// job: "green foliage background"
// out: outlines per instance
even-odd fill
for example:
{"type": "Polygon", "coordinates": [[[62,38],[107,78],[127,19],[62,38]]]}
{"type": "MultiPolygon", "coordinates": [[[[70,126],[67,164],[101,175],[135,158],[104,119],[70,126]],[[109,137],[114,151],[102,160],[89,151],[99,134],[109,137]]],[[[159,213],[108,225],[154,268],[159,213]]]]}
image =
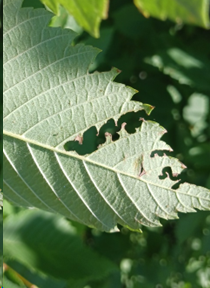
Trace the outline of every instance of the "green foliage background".
{"type": "MultiPolygon", "coordinates": [[[[73,222],[42,212],[27,211],[23,209],[12,206],[5,201],[4,206],[5,233],[6,240],[14,240],[14,252],[11,257],[9,251],[5,251],[5,261],[8,266],[5,270],[4,287],[31,287],[19,277],[21,275],[30,282],[40,287],[107,288],[137,288],[141,287],[150,288],[162,288],[166,287],[179,288],[210,288],[210,219],[209,212],[200,211],[195,214],[179,215],[180,219],[175,221],[167,221],[161,220],[163,227],[159,228],[143,228],[143,234],[135,233],[122,228],[120,233],[109,234],[100,232],[73,222]],[[80,243],[79,247],[75,244],[71,248],[71,243],[80,243]],[[50,239],[55,239],[54,247],[50,239]],[[14,227],[18,227],[16,235],[14,227]],[[87,269],[90,265],[95,269],[87,269]],[[20,248],[22,258],[18,253],[20,248]]],[[[206,187],[210,189],[210,94],[209,77],[210,73],[210,31],[193,26],[178,24],[168,21],[162,21],[152,18],[144,18],[129,0],[110,1],[109,18],[101,23],[100,38],[95,39],[85,32],[81,33],[75,42],[83,42],[104,50],[91,66],[92,71],[96,69],[100,71],[109,70],[113,66],[119,68],[123,72],[115,79],[140,91],[133,99],[156,106],[150,117],[142,112],[127,114],[121,121],[126,122],[130,133],[134,132],[140,117],[156,121],[169,131],[163,138],[174,150],[173,154],[189,167],[181,176],[182,180],[206,187]]],[[[95,135],[95,129],[90,129],[84,136],[83,146],[75,142],[74,147],[81,155],[95,150],[98,145],[104,141],[104,132],[109,132],[113,134],[113,140],[117,138],[114,122],[110,121],[100,131],[99,137],[95,135]]],[[[35,1],[25,1],[24,5],[31,6],[35,1]]]]}

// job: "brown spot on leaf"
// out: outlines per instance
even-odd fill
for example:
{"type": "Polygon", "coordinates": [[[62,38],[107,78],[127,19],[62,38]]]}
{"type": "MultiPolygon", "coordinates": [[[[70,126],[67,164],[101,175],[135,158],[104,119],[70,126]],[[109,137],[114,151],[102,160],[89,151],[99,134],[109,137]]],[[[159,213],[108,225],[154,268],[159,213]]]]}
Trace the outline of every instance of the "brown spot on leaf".
{"type": "Polygon", "coordinates": [[[173,177],[176,177],[180,174],[177,173],[172,173],[173,177]]]}
{"type": "Polygon", "coordinates": [[[78,141],[81,146],[83,142],[83,136],[78,135],[77,137],[76,135],[75,141],[78,141]]]}
{"type": "Polygon", "coordinates": [[[146,172],[143,168],[143,165],[142,168],[140,172],[139,177],[140,177],[146,174],[146,172]]]}
{"type": "Polygon", "coordinates": [[[184,170],[185,169],[188,167],[182,163],[181,162],[181,166],[184,170]]]}
{"type": "Polygon", "coordinates": [[[112,138],[112,134],[108,132],[104,132],[106,133],[104,134],[106,138],[109,137],[110,137],[111,140],[112,138]]]}
{"type": "Polygon", "coordinates": [[[125,129],[125,126],[128,124],[125,122],[124,121],[121,125],[121,129],[125,129]]]}

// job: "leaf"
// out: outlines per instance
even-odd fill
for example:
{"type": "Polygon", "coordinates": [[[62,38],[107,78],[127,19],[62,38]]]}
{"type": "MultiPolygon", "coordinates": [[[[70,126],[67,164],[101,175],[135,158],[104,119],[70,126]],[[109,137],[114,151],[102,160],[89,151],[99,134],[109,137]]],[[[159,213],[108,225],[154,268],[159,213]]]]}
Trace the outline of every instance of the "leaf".
{"type": "Polygon", "coordinates": [[[138,231],[141,225],[154,226],[160,225],[158,218],[172,219],[177,218],[177,212],[194,212],[194,208],[206,210],[210,210],[210,190],[185,183],[176,190],[172,186],[178,182],[167,177],[161,180],[162,170],[166,167],[171,167],[173,176],[179,173],[186,167],[176,159],[165,155],[150,157],[156,151],[171,151],[170,147],[159,138],[167,131],[155,122],[143,121],[141,127],[133,134],[127,133],[123,124],[117,141],[113,142],[110,136],[99,149],[88,155],[82,156],[73,151],[68,151],[64,149],[65,144],[76,139],[82,140],[83,133],[94,125],[98,131],[112,117],[116,122],[121,115],[131,111],[144,110],[149,114],[154,107],[130,100],[135,90],[124,85],[113,81],[119,71],[115,68],[108,72],[88,74],[88,68],[98,53],[97,49],[89,46],[79,45],[74,46],[70,45],[75,36],[73,31],[47,27],[51,14],[44,10],[20,9],[21,1],[7,0],[4,9],[5,16],[4,35],[4,92],[4,197],[17,205],[28,207],[35,207],[53,212],[57,212],[71,219],[92,227],[107,231],[118,231],[117,223],[138,231]]]}
{"type": "Polygon", "coordinates": [[[90,0],[86,1],[82,0],[73,1],[65,0],[42,0],[40,1],[52,10],[56,15],[59,15],[59,5],[62,5],[70,14],[74,16],[75,19],[81,27],[82,27],[93,36],[97,38],[99,37],[99,26],[102,19],[106,19],[107,15],[109,0],[90,0]]]}
{"type": "MultiPolygon", "coordinates": [[[[78,236],[75,227],[62,217],[51,213],[35,210],[27,210],[7,217],[4,226],[4,257],[5,261],[16,260],[37,274],[46,275],[52,279],[59,279],[78,282],[86,282],[91,280],[102,279],[119,268],[109,260],[90,249],[82,241],[82,237],[78,236]]],[[[40,287],[40,285],[37,281],[36,285],[40,287]]],[[[44,287],[42,283],[41,287],[44,287]]]]}
{"type": "Polygon", "coordinates": [[[78,34],[81,34],[83,31],[83,29],[78,25],[73,16],[68,13],[68,12],[64,7],[60,6],[58,15],[55,15],[51,20],[49,26],[54,27],[60,27],[70,29],[74,31],[78,34]]]}
{"type": "Polygon", "coordinates": [[[182,23],[182,22],[196,25],[200,26],[204,28],[210,28],[209,17],[208,13],[209,13],[209,0],[190,0],[192,1],[184,0],[174,0],[170,1],[166,0],[134,0],[134,3],[139,10],[147,17],[151,15],[152,16],[164,20],[169,19],[178,23],[182,23]]]}

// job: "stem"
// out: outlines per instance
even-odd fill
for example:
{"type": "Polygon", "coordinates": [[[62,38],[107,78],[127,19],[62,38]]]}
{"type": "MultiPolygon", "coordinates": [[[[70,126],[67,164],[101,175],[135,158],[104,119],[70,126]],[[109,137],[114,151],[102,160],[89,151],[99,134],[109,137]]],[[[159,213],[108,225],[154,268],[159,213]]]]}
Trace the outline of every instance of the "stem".
{"type": "Polygon", "coordinates": [[[29,288],[38,288],[38,287],[27,280],[13,269],[8,265],[5,263],[3,263],[3,269],[4,273],[6,271],[10,271],[16,275],[16,277],[17,277],[29,288]]]}

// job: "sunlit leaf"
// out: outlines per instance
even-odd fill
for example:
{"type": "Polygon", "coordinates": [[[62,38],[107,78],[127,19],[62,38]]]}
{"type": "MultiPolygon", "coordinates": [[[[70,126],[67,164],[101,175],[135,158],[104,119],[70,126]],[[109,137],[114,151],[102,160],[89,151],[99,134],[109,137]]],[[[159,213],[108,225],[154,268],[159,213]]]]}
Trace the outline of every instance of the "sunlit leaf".
{"type": "Polygon", "coordinates": [[[60,6],[58,15],[56,15],[51,19],[49,27],[50,26],[55,27],[59,27],[71,29],[72,30],[79,34],[81,34],[83,31],[83,29],[78,25],[73,16],[68,13],[68,12],[64,7],[60,6]]]}
{"type": "Polygon", "coordinates": [[[151,16],[164,20],[169,19],[174,21],[178,23],[187,23],[197,25],[205,28],[209,28],[209,0],[181,0],[177,1],[173,0],[172,1],[164,0],[134,0],[134,3],[137,7],[146,17],[151,16]]]}
{"type": "Polygon", "coordinates": [[[72,15],[73,15],[78,24],[82,27],[93,36],[98,38],[99,36],[99,26],[102,19],[106,19],[107,17],[109,0],[79,0],[75,1],[63,0],[42,0],[40,1],[52,10],[55,14],[59,15],[60,11],[59,9],[59,5],[61,5],[72,15]]]}

